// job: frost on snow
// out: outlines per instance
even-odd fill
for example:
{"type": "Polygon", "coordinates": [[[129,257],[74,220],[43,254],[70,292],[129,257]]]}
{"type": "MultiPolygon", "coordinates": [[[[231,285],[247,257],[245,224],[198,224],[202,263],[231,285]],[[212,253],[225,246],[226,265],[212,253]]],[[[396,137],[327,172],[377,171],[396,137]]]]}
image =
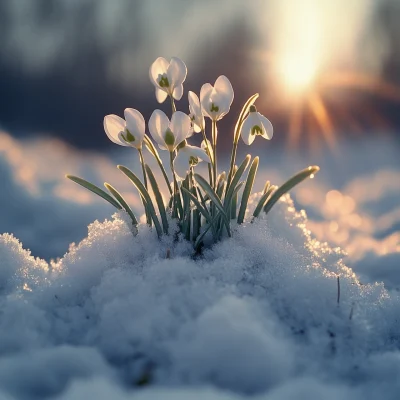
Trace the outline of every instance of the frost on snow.
{"type": "Polygon", "coordinates": [[[192,257],[192,246],[182,239],[173,240],[173,235],[158,240],[155,232],[142,224],[134,238],[123,214],[115,214],[112,221],[90,224],[88,237],[70,249],[62,259],[49,263],[32,257],[12,235],[0,235],[0,399],[136,399],[209,399],[221,400],[246,398],[272,400],[295,399],[398,399],[400,388],[399,318],[400,300],[397,292],[385,289],[382,283],[361,284],[353,271],[344,265],[342,252],[310,237],[304,212],[297,212],[287,195],[268,216],[234,228],[233,237],[219,242],[197,259],[192,257]]]}

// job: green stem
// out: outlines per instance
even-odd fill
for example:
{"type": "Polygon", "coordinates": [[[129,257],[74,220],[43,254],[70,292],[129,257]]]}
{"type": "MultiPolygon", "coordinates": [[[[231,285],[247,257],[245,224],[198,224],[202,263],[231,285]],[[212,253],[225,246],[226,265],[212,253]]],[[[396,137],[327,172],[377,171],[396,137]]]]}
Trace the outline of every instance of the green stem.
{"type": "Polygon", "coordinates": [[[177,190],[178,186],[174,169],[173,160],[174,160],[173,153],[174,152],[170,152],[170,166],[173,177],[173,194],[172,217],[175,218],[177,217],[177,213],[176,200],[177,190]]]}
{"type": "Polygon", "coordinates": [[[216,190],[217,180],[217,155],[216,151],[217,143],[217,133],[216,120],[212,120],[212,137],[213,157],[213,176],[214,190],[216,190]]]}
{"type": "Polygon", "coordinates": [[[176,111],[176,107],[173,96],[172,95],[168,96],[170,97],[171,103],[172,113],[175,113],[176,111]]]}
{"type": "Polygon", "coordinates": [[[234,139],[232,151],[230,164],[230,168],[228,176],[227,183],[226,191],[228,190],[233,176],[236,158],[237,149],[238,145],[238,139],[237,141],[235,137],[234,139]]]}
{"type": "Polygon", "coordinates": [[[210,186],[213,186],[212,177],[213,156],[211,155],[213,154],[210,148],[209,147],[209,143],[206,136],[205,131],[206,130],[202,129],[202,133],[204,142],[205,142],[206,150],[210,158],[211,164],[211,165],[208,163],[209,180],[210,186]]]}

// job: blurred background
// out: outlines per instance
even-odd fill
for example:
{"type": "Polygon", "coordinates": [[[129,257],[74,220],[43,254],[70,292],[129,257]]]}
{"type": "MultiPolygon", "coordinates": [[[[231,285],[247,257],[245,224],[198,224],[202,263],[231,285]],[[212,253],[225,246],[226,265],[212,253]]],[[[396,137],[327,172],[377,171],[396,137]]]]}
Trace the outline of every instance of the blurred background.
{"type": "Polygon", "coordinates": [[[134,191],[113,166],[123,162],[134,168],[138,167],[137,155],[110,142],[104,133],[102,124],[105,114],[122,114],[125,107],[139,108],[147,120],[155,107],[170,113],[168,102],[158,105],[148,75],[149,66],[159,56],[177,56],[185,61],[188,71],[184,95],[177,108],[187,112],[187,90],[199,93],[201,85],[225,74],[232,82],[235,98],[231,111],[221,122],[219,128],[220,158],[229,158],[233,126],[243,103],[255,92],[261,93],[256,107],[274,124],[274,139],[268,142],[258,138],[251,149],[241,143],[239,157],[249,152],[261,156],[260,189],[267,178],[278,184],[301,168],[315,164],[322,166],[318,176],[298,189],[294,196],[298,206],[307,209],[316,237],[342,246],[348,251],[357,238],[356,250],[390,253],[399,251],[400,203],[400,13],[400,0],[213,0],[112,0],[2,0],[0,4],[0,167],[2,187],[0,191],[0,232],[13,232],[35,255],[47,258],[62,256],[70,242],[83,239],[89,222],[111,216],[113,209],[64,179],[64,173],[73,173],[99,184],[107,180],[126,193],[135,208],[138,204],[134,191]]]}

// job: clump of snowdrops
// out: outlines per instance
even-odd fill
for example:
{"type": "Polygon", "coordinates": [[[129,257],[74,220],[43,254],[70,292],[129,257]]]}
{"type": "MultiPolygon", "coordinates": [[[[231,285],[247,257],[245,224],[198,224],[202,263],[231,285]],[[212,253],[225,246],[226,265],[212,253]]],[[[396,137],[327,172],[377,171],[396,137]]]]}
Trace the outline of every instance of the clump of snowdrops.
{"type": "MultiPolygon", "coordinates": [[[[236,221],[240,226],[244,221],[249,198],[254,184],[259,162],[258,156],[251,161],[251,155],[247,155],[239,165],[235,163],[240,136],[246,145],[251,145],[257,136],[269,140],[273,137],[273,128],[271,122],[258,112],[254,104],[259,94],[252,95],[244,105],[237,121],[233,135],[233,144],[229,171],[218,174],[217,143],[217,123],[229,112],[234,96],[233,88],[227,77],[219,75],[213,87],[209,82],[203,85],[200,92],[200,98],[193,92],[188,92],[189,114],[177,110],[175,102],[183,97],[183,83],[186,79],[187,69],[183,61],[174,57],[169,63],[165,58],[159,57],[152,64],[149,71],[150,80],[155,87],[156,100],[161,103],[170,98],[172,112],[171,119],[161,110],[154,110],[148,122],[148,127],[151,137],[146,133],[146,124],[142,115],[138,110],[130,108],[125,109],[124,118],[114,115],[107,115],[104,119],[104,129],[110,140],[119,145],[137,149],[142,169],[142,180],[127,167],[118,164],[118,169],[129,178],[138,191],[144,208],[147,224],[154,227],[158,236],[169,235],[169,222],[171,218],[177,220],[180,231],[188,241],[192,242],[195,250],[200,251],[207,235],[211,238],[206,243],[215,243],[225,236],[232,236],[232,221],[236,221]],[[146,162],[143,153],[144,146],[157,162],[169,193],[167,201],[162,196],[159,184],[152,170],[146,162]],[[169,172],[172,177],[172,184],[153,141],[158,145],[161,150],[169,152],[169,172]],[[187,140],[195,133],[202,135],[201,148],[190,145],[187,140]],[[208,163],[208,173],[206,178],[195,171],[200,162],[208,163]],[[206,128],[205,117],[211,119],[211,138],[206,128]],[[247,178],[242,178],[248,168],[247,178]]],[[[306,178],[312,176],[320,169],[316,166],[311,166],[297,173],[280,187],[274,186],[267,181],[257,205],[249,218],[253,220],[259,216],[261,212],[268,213],[280,197],[306,178]]],[[[137,218],[121,194],[110,183],[103,184],[109,193],[79,177],[67,175],[68,178],[103,198],[118,209],[123,209],[130,215],[135,233],[138,223],[137,218]]]]}

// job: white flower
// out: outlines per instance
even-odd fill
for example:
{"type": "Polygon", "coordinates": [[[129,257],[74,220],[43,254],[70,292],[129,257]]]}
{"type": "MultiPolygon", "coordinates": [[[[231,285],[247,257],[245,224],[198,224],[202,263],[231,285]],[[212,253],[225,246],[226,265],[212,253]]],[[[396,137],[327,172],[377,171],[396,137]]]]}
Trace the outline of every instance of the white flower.
{"type": "Polygon", "coordinates": [[[250,111],[243,124],[240,133],[244,142],[248,145],[251,145],[254,140],[256,135],[262,136],[264,138],[270,140],[273,136],[273,127],[270,121],[256,110],[256,108],[253,104],[250,108],[250,111]]]}
{"type": "Polygon", "coordinates": [[[153,63],[150,68],[149,75],[151,81],[155,87],[155,93],[157,101],[160,103],[164,102],[168,95],[173,96],[176,100],[180,100],[183,94],[183,83],[185,80],[187,72],[187,68],[184,62],[178,58],[173,57],[169,63],[164,57],[158,57],[153,63]]]}
{"type": "Polygon", "coordinates": [[[143,140],[145,135],[145,122],[142,114],[135,109],[127,108],[124,112],[125,120],[118,116],[113,114],[105,116],[104,121],[104,128],[107,135],[112,142],[124,146],[129,146],[141,149],[143,140]]]}
{"type": "Polygon", "coordinates": [[[210,159],[204,150],[198,147],[192,146],[184,143],[182,147],[179,147],[178,153],[174,161],[174,167],[176,175],[181,179],[185,179],[186,175],[188,172],[191,166],[196,166],[199,162],[204,161],[210,164],[210,159]]]}
{"type": "Polygon", "coordinates": [[[193,128],[196,133],[200,132],[205,129],[205,122],[199,98],[198,97],[194,92],[190,91],[189,90],[188,95],[190,116],[193,124],[193,128]]]}
{"type": "Polygon", "coordinates": [[[234,94],[232,86],[230,82],[224,75],[218,77],[215,83],[214,88],[211,84],[207,83],[202,86],[200,93],[200,98],[202,109],[203,114],[211,119],[215,121],[219,120],[228,113],[234,97],[234,94]]]}
{"type": "Polygon", "coordinates": [[[184,141],[190,132],[191,122],[189,116],[182,112],[178,111],[172,114],[171,122],[168,118],[165,113],[160,110],[155,110],[152,114],[149,121],[149,130],[153,138],[162,150],[174,151],[178,145],[184,141]]]}

